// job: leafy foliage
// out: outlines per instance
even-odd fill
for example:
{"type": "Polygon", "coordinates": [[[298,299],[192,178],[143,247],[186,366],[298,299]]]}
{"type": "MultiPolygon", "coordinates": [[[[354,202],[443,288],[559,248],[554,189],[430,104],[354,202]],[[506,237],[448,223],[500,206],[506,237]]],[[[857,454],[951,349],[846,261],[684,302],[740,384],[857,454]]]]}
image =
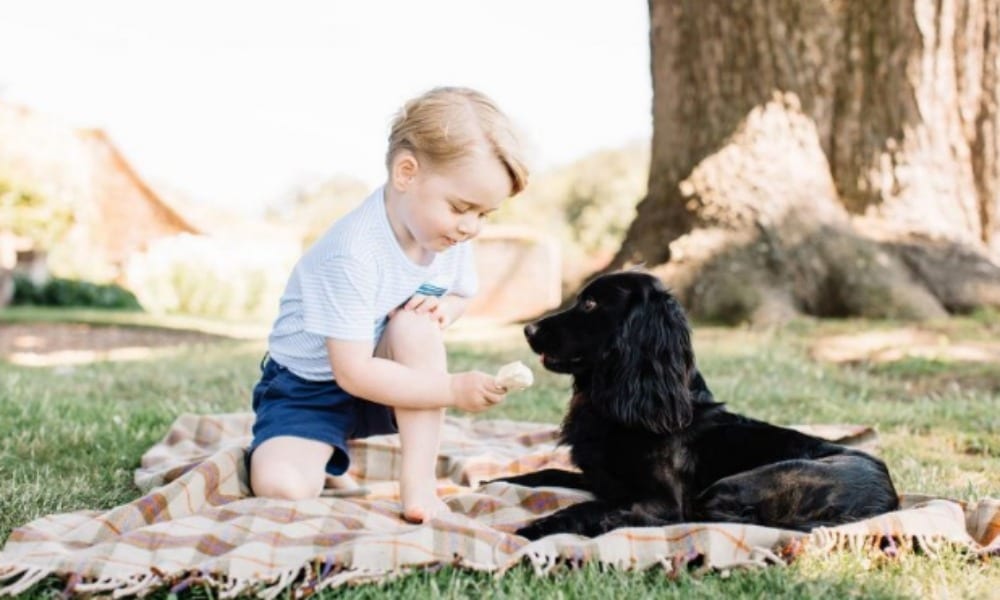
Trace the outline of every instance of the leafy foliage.
{"type": "Polygon", "coordinates": [[[370,186],[360,180],[347,176],[337,175],[316,185],[300,187],[282,201],[268,208],[267,217],[271,220],[283,225],[288,225],[299,229],[304,246],[309,246],[330,227],[332,223],[360,204],[371,191],[370,186]]]}
{"type": "Polygon", "coordinates": [[[59,195],[43,195],[8,181],[0,180],[0,231],[10,231],[19,236],[31,239],[38,248],[48,249],[65,234],[74,221],[74,213],[72,204],[60,199],[59,195]]]}
{"type": "Polygon", "coordinates": [[[281,244],[271,240],[255,245],[244,239],[213,238],[184,234],[155,241],[145,252],[134,255],[126,268],[126,282],[146,309],[155,313],[171,313],[240,319],[270,317],[300,249],[297,243],[281,244]]]}
{"type": "Polygon", "coordinates": [[[541,174],[532,180],[525,192],[502,206],[495,219],[499,223],[527,225],[546,232],[559,240],[564,260],[563,278],[565,286],[574,287],[582,276],[606,264],[618,249],[635,214],[635,207],[645,194],[649,161],[648,145],[644,142],[637,142],[620,148],[598,151],[570,164],[541,174]]]}
{"type": "Polygon", "coordinates": [[[115,284],[96,284],[91,282],[59,278],[52,278],[40,285],[35,285],[27,276],[15,275],[13,305],[53,306],[58,307],[80,307],[137,310],[142,308],[135,296],[129,291],[115,284]]]}

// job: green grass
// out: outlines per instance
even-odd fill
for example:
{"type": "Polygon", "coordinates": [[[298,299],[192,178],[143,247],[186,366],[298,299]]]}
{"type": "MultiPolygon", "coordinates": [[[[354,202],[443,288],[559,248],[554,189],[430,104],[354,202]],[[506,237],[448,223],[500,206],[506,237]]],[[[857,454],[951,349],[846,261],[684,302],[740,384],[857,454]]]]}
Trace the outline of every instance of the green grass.
{"type": "MultiPolygon", "coordinates": [[[[879,428],[883,451],[899,490],[966,499],[1000,496],[1000,368],[971,363],[907,360],[890,365],[833,366],[810,361],[807,347],[821,335],[857,332],[889,325],[854,321],[803,322],[775,331],[697,327],[695,339],[700,365],[717,397],[734,410],[779,423],[863,423],[879,428]]],[[[263,345],[258,341],[227,341],[158,355],[154,360],[33,369],[0,363],[0,466],[0,540],[5,540],[13,528],[45,514],[83,509],[106,509],[136,498],[131,476],[142,453],[163,436],[178,413],[247,411],[263,345]]],[[[517,568],[501,578],[449,568],[412,574],[386,583],[354,586],[326,594],[353,598],[390,597],[614,598],[623,597],[844,598],[997,597],[1000,561],[972,561],[957,552],[934,558],[910,555],[876,564],[847,553],[800,559],[788,567],[668,577],[659,569],[638,573],[587,567],[538,576],[528,567],[517,568]]],[[[569,379],[536,370],[537,385],[488,413],[485,417],[554,422],[561,418],[568,398],[569,379]]],[[[453,345],[450,357],[453,369],[478,368],[489,372],[514,358],[538,365],[523,344],[504,342],[453,345]]],[[[952,339],[985,339],[983,332],[1000,330],[1000,316],[983,314],[937,324],[952,339]]],[[[51,579],[33,588],[30,597],[56,596],[62,585],[51,579]]],[[[31,313],[4,313],[0,320],[31,322],[31,313]]],[[[90,321],[128,324],[127,317],[111,314],[90,321]]],[[[44,320],[73,320],[75,314],[44,313],[44,320]]],[[[194,589],[191,597],[214,596],[206,589],[194,589]]]]}

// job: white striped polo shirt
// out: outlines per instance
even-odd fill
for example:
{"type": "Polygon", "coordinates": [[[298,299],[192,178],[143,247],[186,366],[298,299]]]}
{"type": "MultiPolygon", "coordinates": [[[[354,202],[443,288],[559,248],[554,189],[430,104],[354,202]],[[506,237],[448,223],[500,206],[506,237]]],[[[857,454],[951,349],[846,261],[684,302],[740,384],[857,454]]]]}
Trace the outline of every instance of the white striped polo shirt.
{"type": "Polygon", "coordinates": [[[268,350],[273,359],[304,379],[322,381],[334,379],[325,344],[326,338],[351,341],[370,340],[376,344],[386,324],[388,313],[417,293],[440,296],[452,294],[468,297],[475,293],[478,286],[471,242],[462,242],[437,254],[428,266],[417,265],[405,255],[389,224],[381,186],[359,206],[339,220],[300,258],[293,270],[280,301],[280,310],[269,337],[268,350]]]}

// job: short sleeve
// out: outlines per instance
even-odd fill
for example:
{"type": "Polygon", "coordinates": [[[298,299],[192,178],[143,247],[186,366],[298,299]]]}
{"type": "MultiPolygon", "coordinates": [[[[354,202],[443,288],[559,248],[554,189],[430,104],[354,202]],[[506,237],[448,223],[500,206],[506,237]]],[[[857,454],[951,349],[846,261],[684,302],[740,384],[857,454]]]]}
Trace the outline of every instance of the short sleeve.
{"type": "Polygon", "coordinates": [[[304,329],[311,333],[334,339],[356,341],[374,339],[375,321],[374,308],[377,289],[377,268],[374,263],[368,264],[354,258],[344,257],[333,257],[317,261],[309,266],[300,265],[304,329]]]}
{"type": "Polygon", "coordinates": [[[466,242],[457,248],[460,252],[455,282],[451,289],[451,293],[464,297],[473,297],[478,291],[478,278],[473,247],[472,242],[466,242]]]}

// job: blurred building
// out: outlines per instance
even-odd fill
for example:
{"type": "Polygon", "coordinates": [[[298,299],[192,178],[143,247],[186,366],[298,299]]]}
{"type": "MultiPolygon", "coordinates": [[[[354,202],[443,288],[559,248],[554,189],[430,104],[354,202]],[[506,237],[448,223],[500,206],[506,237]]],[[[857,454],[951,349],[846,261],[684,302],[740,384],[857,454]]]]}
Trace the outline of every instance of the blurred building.
{"type": "MultiPolygon", "coordinates": [[[[102,130],[77,128],[24,107],[0,103],[0,181],[16,188],[27,189],[45,199],[71,207],[73,223],[65,239],[88,253],[89,260],[103,262],[119,273],[133,252],[144,250],[153,240],[182,233],[200,233],[199,229],[166,203],[142,178],[102,130]]],[[[18,242],[19,251],[38,253],[46,248],[26,248],[24,239],[18,242]]],[[[13,233],[0,231],[0,235],[13,233]]]]}

